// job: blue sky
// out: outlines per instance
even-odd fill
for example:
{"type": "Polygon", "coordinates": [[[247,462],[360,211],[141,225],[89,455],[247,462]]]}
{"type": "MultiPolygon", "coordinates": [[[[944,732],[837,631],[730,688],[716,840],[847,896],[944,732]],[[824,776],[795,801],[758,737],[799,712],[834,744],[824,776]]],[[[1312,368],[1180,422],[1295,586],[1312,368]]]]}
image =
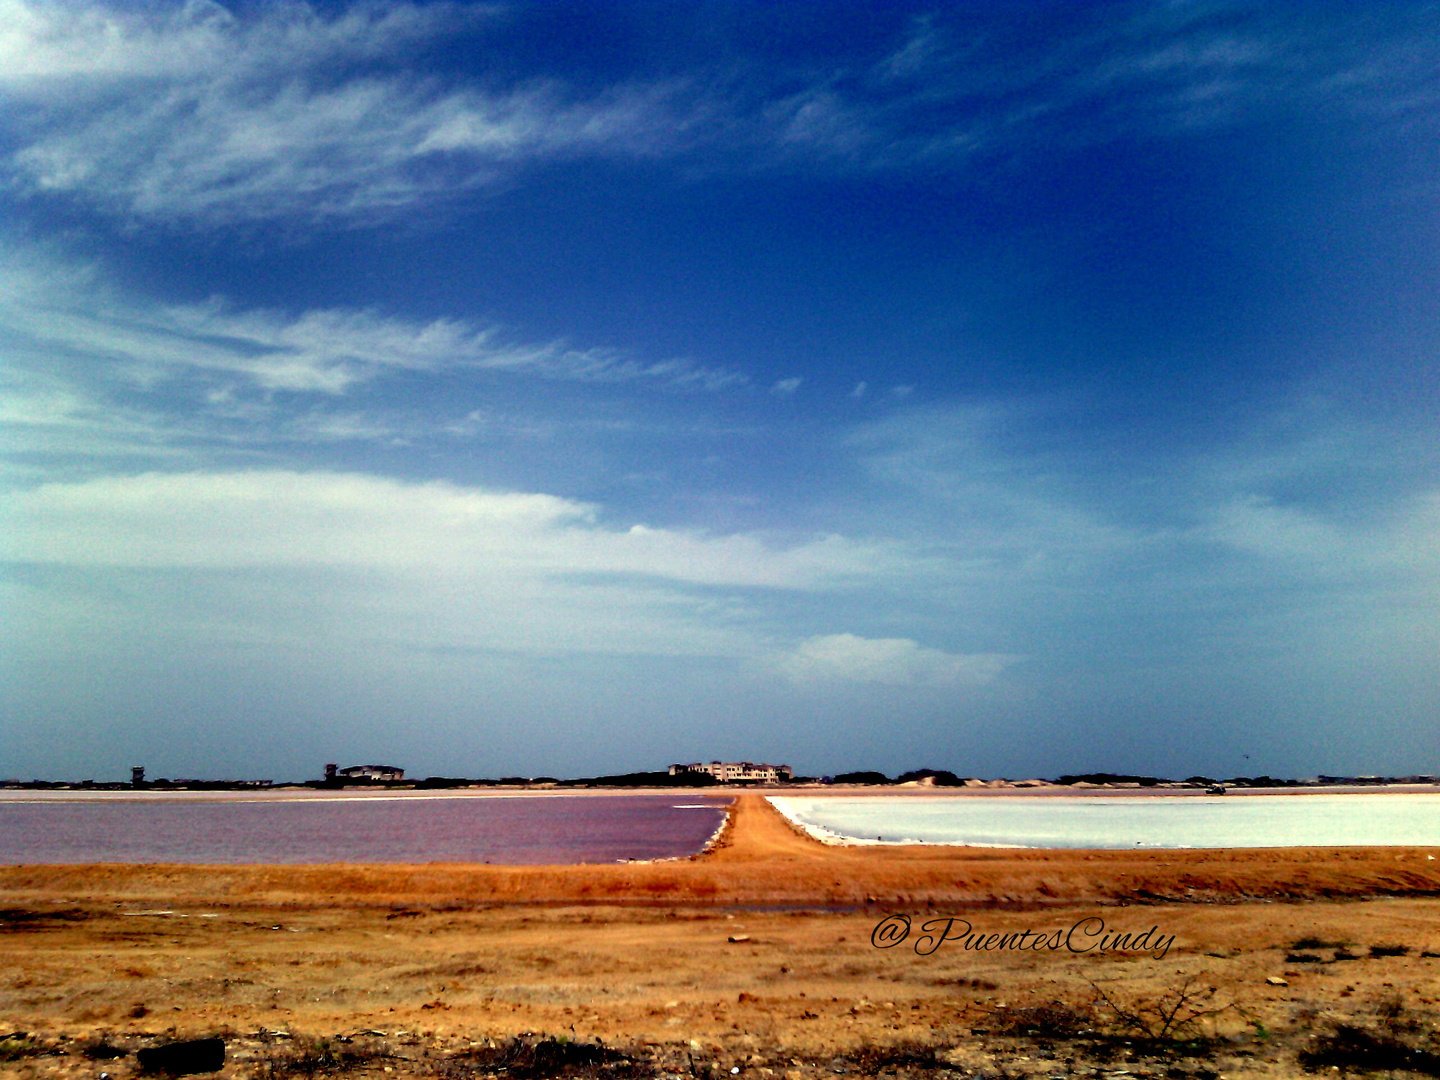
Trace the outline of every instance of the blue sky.
{"type": "Polygon", "coordinates": [[[419,775],[592,774],[714,758],[783,761],[806,773],[929,766],[989,777],[1108,770],[1184,775],[1440,772],[1440,87],[1440,10],[1430,4],[534,4],[0,3],[0,777],[122,778],[142,762],[153,776],[309,778],[326,762],[392,761],[419,775]]]}

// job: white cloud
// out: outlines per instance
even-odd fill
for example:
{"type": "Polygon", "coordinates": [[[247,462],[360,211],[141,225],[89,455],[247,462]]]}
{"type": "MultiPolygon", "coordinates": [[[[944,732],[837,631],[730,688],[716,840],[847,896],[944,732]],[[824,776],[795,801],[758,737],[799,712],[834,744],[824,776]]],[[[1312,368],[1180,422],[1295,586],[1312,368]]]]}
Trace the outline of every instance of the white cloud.
{"type": "Polygon", "coordinates": [[[409,483],[359,474],[250,471],[219,473],[155,473],[41,485],[4,496],[9,527],[0,543],[0,559],[79,566],[142,566],[187,568],[287,567],[428,568],[471,577],[546,576],[585,574],[639,576],[685,584],[813,590],[859,581],[904,567],[901,549],[825,536],[786,547],[749,534],[717,536],[635,525],[617,530],[599,524],[595,506],[545,494],[489,492],[440,482],[409,483]]]}
{"type": "Polygon", "coordinates": [[[772,395],[779,397],[787,397],[792,396],[797,392],[803,381],[801,377],[792,377],[776,381],[771,388],[772,395]]]}
{"type": "Polygon", "coordinates": [[[903,548],[826,535],[787,545],[752,534],[715,535],[641,526],[609,528],[595,506],[544,494],[491,492],[444,483],[405,483],[366,475],[256,471],[153,474],[36,485],[0,496],[0,562],[50,568],[41,580],[73,581],[67,588],[30,588],[29,615],[16,611],[14,625],[40,634],[51,611],[93,610],[95,619],[134,619],[139,610],[158,633],[298,648],[322,623],[329,642],[388,643],[404,648],[760,657],[769,647],[758,620],[772,595],[842,593],[908,571],[903,548]]]}
{"type": "Polygon", "coordinates": [[[153,9],[53,0],[0,0],[0,84],[30,95],[40,95],[63,79],[77,79],[87,84],[99,78],[147,79],[215,76],[218,64],[243,59],[250,66],[282,70],[327,59],[367,59],[455,30],[456,26],[490,16],[496,9],[479,5],[463,8],[447,3],[428,4],[358,5],[326,21],[309,4],[284,0],[268,5],[263,17],[246,22],[215,0],[199,0],[153,9]]]}
{"type": "Polygon", "coordinates": [[[1322,569],[1327,562],[1353,546],[1347,537],[1331,523],[1297,508],[1278,506],[1258,495],[1250,495],[1215,509],[1205,533],[1209,538],[1240,551],[1274,560],[1301,562],[1313,572],[1322,569]]]}
{"type": "Polygon", "coordinates": [[[1440,493],[1429,491],[1405,498],[1374,521],[1342,523],[1312,509],[1278,504],[1256,493],[1241,497],[1207,511],[1204,522],[1193,534],[1243,555],[1259,559],[1274,571],[1304,578],[1317,585],[1339,582],[1353,588],[1367,587],[1387,578],[1409,578],[1413,572],[1440,569],[1440,493]]]}
{"type": "Polygon", "coordinates": [[[921,687],[980,686],[994,681],[1015,658],[997,654],[955,654],[923,647],[911,639],[868,639],[846,633],[813,637],[802,642],[794,649],[773,658],[773,667],[798,685],[833,683],[872,683],[890,686],[921,687]]]}

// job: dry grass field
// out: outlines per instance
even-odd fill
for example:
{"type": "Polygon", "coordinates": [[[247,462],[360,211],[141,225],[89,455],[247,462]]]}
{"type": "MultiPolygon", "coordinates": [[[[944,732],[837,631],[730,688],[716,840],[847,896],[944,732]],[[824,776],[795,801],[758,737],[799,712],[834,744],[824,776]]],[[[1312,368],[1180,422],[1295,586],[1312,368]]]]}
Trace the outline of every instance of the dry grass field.
{"type": "Polygon", "coordinates": [[[139,1071],[138,1049],[180,1039],[219,1036],[226,1041],[225,1077],[748,1077],[787,1080],[836,1075],[1232,1078],[1371,1071],[1440,1076],[1440,851],[1416,849],[1171,852],[1053,852],[915,848],[830,848],[799,835],[759,796],[740,795],[716,848],[695,859],[615,866],[127,867],[0,867],[0,1076],[126,1077],[139,1071]]]}

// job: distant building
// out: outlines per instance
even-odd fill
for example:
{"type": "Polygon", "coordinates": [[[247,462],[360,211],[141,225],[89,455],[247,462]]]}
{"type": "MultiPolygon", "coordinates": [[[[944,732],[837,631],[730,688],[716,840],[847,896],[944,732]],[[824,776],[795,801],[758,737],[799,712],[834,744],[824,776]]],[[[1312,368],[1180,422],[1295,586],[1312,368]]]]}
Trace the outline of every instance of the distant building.
{"type": "Polygon", "coordinates": [[[790,766],[747,762],[725,762],[713,761],[708,763],[672,764],[669,768],[669,774],[673,776],[689,773],[707,773],[720,783],[747,781],[752,782],[788,782],[794,774],[790,766]]]}
{"type": "Polygon", "coordinates": [[[365,780],[381,782],[398,782],[404,779],[404,770],[392,765],[365,765],[353,766],[338,770],[338,777],[343,780],[365,780]]]}

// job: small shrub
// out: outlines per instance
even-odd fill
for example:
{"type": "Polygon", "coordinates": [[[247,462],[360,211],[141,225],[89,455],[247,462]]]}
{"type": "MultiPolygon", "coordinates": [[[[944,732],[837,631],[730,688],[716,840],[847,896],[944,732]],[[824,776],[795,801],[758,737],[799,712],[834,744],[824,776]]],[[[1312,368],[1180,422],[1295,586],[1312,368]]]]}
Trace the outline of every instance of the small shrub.
{"type": "Polygon", "coordinates": [[[1078,1009],[1060,1001],[1056,1001],[1038,1006],[997,1008],[991,1012],[991,1028],[999,1034],[1018,1035],[1046,1034],[1059,1038],[1071,1038],[1088,1032],[1093,1028],[1094,1018],[1089,1009],[1083,1007],[1078,1009]]]}
{"type": "Polygon", "coordinates": [[[1407,1043],[1392,1034],[1380,1033],[1352,1024],[1337,1024],[1332,1032],[1317,1039],[1314,1045],[1301,1051],[1298,1058],[1302,1066],[1311,1070],[1330,1068],[1339,1069],[1354,1068],[1366,1070],[1406,1070],[1440,1078],[1440,1056],[1430,1051],[1407,1043]]]}
{"type": "Polygon", "coordinates": [[[1411,1034],[1423,1031],[1427,1024],[1411,1010],[1407,1008],[1403,998],[1397,991],[1382,996],[1375,1004],[1374,1009],[1378,1024],[1385,1032],[1395,1036],[1411,1034]]]}
{"type": "Polygon", "coordinates": [[[925,1070],[934,1070],[939,1067],[936,1047],[928,1043],[914,1040],[903,1040],[892,1044],[881,1046],[865,1044],[847,1058],[861,1074],[873,1076],[885,1069],[914,1068],[925,1070]]]}
{"type": "Polygon", "coordinates": [[[1314,935],[1308,935],[1293,941],[1289,947],[1293,950],[1300,950],[1322,948],[1333,948],[1343,946],[1345,942],[1337,941],[1328,941],[1314,935]]]}
{"type": "Polygon", "coordinates": [[[46,1048],[28,1034],[18,1032],[0,1037],[0,1062],[11,1062],[42,1055],[46,1052],[46,1048]]]}
{"type": "Polygon", "coordinates": [[[976,977],[962,977],[941,977],[931,980],[931,985],[942,986],[968,987],[975,989],[992,991],[998,989],[998,984],[990,980],[976,977]]]}
{"type": "Polygon", "coordinates": [[[104,1037],[83,1044],[80,1048],[81,1055],[90,1060],[113,1060],[127,1056],[129,1051],[122,1047],[113,1045],[104,1037]]]}
{"type": "Polygon", "coordinates": [[[1409,946],[1401,944],[1376,944],[1369,947],[1369,954],[1371,958],[1406,956],[1411,951],[1409,946]]]}

